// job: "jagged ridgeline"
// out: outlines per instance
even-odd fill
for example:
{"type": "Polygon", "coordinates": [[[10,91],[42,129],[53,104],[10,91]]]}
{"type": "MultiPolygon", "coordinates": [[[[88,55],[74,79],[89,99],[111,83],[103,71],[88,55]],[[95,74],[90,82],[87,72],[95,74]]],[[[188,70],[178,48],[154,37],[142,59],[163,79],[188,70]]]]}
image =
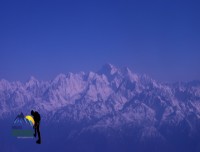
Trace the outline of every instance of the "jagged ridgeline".
{"type": "Polygon", "coordinates": [[[84,73],[85,72],[61,74],[51,81],[40,81],[33,77],[25,83],[17,82],[11,82],[4,80],[0,80],[0,119],[14,118],[22,111],[29,114],[32,109],[38,110],[41,115],[41,128],[45,125],[50,124],[44,131],[49,129],[54,126],[59,127],[57,138],[61,141],[64,143],[71,141],[80,143],[84,141],[89,144],[95,141],[98,147],[99,140],[106,141],[104,144],[110,143],[117,143],[117,145],[127,145],[133,149],[141,144],[149,143],[150,144],[156,142],[155,146],[166,144],[183,148],[176,150],[179,151],[189,149],[192,151],[200,145],[200,81],[183,82],[179,82],[171,84],[159,82],[145,75],[140,75],[131,71],[129,68],[118,68],[110,64],[106,64],[99,71],[84,73]],[[132,142],[136,143],[134,147],[132,142]],[[97,140],[89,140],[94,138],[97,140]],[[60,139],[62,135],[63,139],[60,139]]]}

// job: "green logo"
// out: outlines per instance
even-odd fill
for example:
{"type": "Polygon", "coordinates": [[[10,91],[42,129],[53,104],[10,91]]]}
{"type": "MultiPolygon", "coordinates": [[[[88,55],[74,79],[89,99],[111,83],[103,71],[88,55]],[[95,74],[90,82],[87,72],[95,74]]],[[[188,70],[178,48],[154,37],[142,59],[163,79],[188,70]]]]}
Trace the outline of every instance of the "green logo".
{"type": "Polygon", "coordinates": [[[34,121],[32,117],[30,116],[24,116],[24,114],[22,113],[18,115],[17,116],[14,121],[12,125],[12,134],[14,137],[21,138],[33,138],[34,131],[33,130],[34,121]]]}

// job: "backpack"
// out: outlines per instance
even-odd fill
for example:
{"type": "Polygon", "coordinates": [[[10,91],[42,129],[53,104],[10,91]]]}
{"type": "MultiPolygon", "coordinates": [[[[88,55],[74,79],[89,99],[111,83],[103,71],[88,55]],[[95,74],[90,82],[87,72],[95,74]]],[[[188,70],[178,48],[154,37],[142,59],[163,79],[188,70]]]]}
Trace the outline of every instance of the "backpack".
{"type": "Polygon", "coordinates": [[[36,111],[35,110],[34,116],[34,120],[38,122],[40,122],[41,118],[39,113],[36,111]]]}

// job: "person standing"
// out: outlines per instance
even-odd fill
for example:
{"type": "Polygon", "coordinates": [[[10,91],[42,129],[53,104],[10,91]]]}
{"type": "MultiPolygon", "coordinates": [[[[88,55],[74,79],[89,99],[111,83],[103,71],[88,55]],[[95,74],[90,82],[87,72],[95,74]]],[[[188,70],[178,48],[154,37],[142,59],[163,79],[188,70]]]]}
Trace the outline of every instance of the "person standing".
{"type": "Polygon", "coordinates": [[[31,115],[32,115],[35,122],[34,127],[35,130],[34,137],[36,137],[38,133],[38,140],[36,142],[37,144],[41,144],[41,140],[40,129],[40,123],[41,119],[40,114],[36,111],[31,110],[31,115]]]}

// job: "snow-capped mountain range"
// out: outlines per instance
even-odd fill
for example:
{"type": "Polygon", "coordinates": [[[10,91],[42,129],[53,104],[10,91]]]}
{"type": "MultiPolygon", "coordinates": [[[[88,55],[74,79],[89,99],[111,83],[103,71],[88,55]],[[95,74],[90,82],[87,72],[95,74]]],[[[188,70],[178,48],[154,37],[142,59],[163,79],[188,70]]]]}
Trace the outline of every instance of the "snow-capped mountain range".
{"type": "Polygon", "coordinates": [[[200,82],[198,81],[184,82],[172,84],[162,83],[152,79],[146,75],[139,75],[134,73],[128,68],[118,68],[110,64],[105,64],[99,71],[95,72],[83,73],[85,72],[75,73],[61,74],[51,81],[39,81],[32,76],[26,83],[16,82],[9,82],[5,80],[0,80],[0,119],[5,119],[10,116],[14,117],[21,112],[28,113],[33,109],[40,112],[43,120],[47,122],[61,122],[82,123],[86,124],[84,130],[101,130],[101,128],[111,128],[115,130],[119,130],[125,127],[135,128],[140,127],[142,131],[140,135],[141,140],[144,138],[151,136],[163,139],[167,131],[166,126],[176,128],[177,126],[180,130],[187,131],[190,135],[199,133],[200,129],[200,82]]]}

